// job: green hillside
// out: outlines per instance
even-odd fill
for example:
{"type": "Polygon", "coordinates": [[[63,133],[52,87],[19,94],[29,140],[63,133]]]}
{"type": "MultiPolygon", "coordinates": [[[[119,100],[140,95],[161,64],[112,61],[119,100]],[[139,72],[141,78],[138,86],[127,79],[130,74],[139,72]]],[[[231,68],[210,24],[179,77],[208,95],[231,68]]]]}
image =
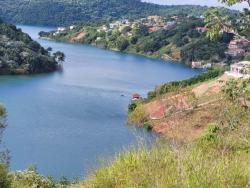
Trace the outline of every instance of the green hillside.
{"type": "Polygon", "coordinates": [[[53,71],[57,69],[57,63],[54,57],[50,56],[47,50],[40,46],[40,44],[32,40],[29,35],[24,33],[19,29],[18,29],[13,25],[5,23],[0,21],[0,74],[23,74],[40,73],[49,72],[53,71]]]}
{"type": "Polygon", "coordinates": [[[203,13],[206,8],[199,6],[163,6],[141,2],[140,0],[70,0],[0,0],[0,17],[7,22],[40,25],[51,25],[55,26],[75,24],[80,22],[84,22],[100,20],[110,18],[115,19],[125,17],[134,17],[150,15],[154,14],[167,15],[177,14],[181,13],[191,15],[199,15],[203,13]]]}

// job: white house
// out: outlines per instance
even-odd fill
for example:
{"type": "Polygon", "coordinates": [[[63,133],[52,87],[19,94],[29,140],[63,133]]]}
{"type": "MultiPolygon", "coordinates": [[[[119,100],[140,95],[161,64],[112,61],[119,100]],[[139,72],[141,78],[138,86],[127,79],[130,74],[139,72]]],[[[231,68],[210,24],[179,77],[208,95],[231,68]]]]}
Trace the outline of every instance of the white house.
{"type": "Polygon", "coordinates": [[[231,65],[230,67],[230,71],[226,72],[227,75],[232,76],[236,78],[246,78],[250,77],[249,72],[248,72],[250,68],[250,61],[242,61],[231,65]]]}
{"type": "Polygon", "coordinates": [[[64,27],[58,27],[57,30],[58,32],[62,32],[66,30],[66,28],[64,27]]]}
{"type": "Polygon", "coordinates": [[[70,25],[70,30],[72,30],[76,27],[73,25],[71,27],[70,25]]]}

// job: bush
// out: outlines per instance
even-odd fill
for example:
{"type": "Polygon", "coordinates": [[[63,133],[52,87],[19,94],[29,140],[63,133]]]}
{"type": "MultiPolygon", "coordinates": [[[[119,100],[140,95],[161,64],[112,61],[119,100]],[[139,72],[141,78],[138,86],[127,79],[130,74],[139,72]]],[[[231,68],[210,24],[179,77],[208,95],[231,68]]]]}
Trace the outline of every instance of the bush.
{"type": "Polygon", "coordinates": [[[3,188],[9,188],[10,186],[11,180],[10,182],[10,177],[8,175],[8,167],[7,169],[6,165],[2,164],[0,164],[0,187],[3,188]]]}
{"type": "Polygon", "coordinates": [[[158,95],[162,95],[167,93],[176,91],[182,88],[196,84],[200,82],[203,82],[207,80],[215,78],[221,75],[224,71],[225,70],[219,69],[212,69],[208,71],[201,74],[185,80],[179,81],[173,81],[165,84],[161,86],[156,88],[155,91],[149,92],[148,94],[148,98],[151,99],[152,99],[158,96],[158,95]]]}
{"type": "Polygon", "coordinates": [[[116,45],[118,49],[118,50],[123,51],[129,46],[129,44],[128,40],[123,37],[119,37],[117,40],[116,45]]]}
{"type": "Polygon", "coordinates": [[[129,113],[134,111],[135,110],[137,106],[136,103],[131,103],[130,105],[129,103],[128,110],[129,113]]]}

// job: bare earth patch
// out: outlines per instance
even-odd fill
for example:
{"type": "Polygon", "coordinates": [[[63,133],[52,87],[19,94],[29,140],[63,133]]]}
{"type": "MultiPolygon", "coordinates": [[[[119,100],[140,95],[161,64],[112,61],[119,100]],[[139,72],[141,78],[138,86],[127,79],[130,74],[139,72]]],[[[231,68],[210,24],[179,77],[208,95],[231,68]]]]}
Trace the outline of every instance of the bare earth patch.
{"type": "Polygon", "coordinates": [[[170,93],[163,96],[155,100],[144,105],[139,109],[143,109],[148,117],[148,122],[152,127],[153,131],[159,134],[165,135],[171,138],[185,142],[190,141],[200,136],[209,123],[214,122],[220,107],[220,99],[219,94],[222,87],[228,79],[224,75],[218,79],[205,82],[199,84],[190,90],[184,90],[178,93],[170,93]]]}
{"type": "Polygon", "coordinates": [[[73,37],[71,38],[71,42],[79,41],[79,40],[83,39],[86,35],[86,33],[84,32],[80,32],[78,33],[73,37]]]}

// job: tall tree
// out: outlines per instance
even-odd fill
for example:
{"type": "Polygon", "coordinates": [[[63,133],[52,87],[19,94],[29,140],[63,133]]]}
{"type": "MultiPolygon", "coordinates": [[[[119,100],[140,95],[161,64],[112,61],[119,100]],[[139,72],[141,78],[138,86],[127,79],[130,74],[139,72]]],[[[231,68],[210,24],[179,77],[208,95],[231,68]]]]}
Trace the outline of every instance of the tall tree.
{"type": "MultiPolygon", "coordinates": [[[[218,8],[215,7],[211,8],[205,13],[205,17],[206,27],[209,28],[209,33],[208,31],[207,35],[210,39],[214,39],[218,37],[221,32],[221,31],[229,33],[232,33],[240,38],[249,42],[250,42],[250,13],[249,9],[245,8],[240,14],[236,15],[229,15],[224,13],[222,8],[218,8]]],[[[250,0],[220,0],[218,1],[226,4],[230,6],[240,3],[247,2],[250,8],[250,0]]]]}

